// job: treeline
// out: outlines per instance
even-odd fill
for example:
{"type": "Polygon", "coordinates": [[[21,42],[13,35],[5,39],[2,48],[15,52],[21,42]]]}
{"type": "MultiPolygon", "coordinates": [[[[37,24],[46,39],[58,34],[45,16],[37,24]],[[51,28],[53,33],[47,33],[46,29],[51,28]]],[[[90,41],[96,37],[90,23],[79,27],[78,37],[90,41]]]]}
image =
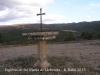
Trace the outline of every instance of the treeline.
{"type": "MultiPolygon", "coordinates": [[[[63,30],[74,30],[82,32],[83,31],[89,31],[100,32],[100,21],[95,21],[91,22],[86,22],[72,23],[68,23],[54,24],[43,24],[43,29],[46,30],[52,30],[50,31],[54,30],[58,30],[56,31],[63,30]]],[[[35,30],[39,30],[40,26],[40,24],[19,24],[21,25],[11,26],[0,26],[0,31],[9,30],[7,31],[17,29],[25,30],[23,29],[28,30],[34,29],[35,30]]]]}
{"type": "Polygon", "coordinates": [[[0,43],[2,43],[2,34],[0,32],[0,43]]]}
{"type": "Polygon", "coordinates": [[[68,30],[69,29],[78,31],[82,32],[83,31],[91,31],[100,32],[100,21],[95,21],[91,22],[84,22],[74,23],[70,23],[63,26],[63,29],[68,30]]]}
{"type": "Polygon", "coordinates": [[[13,29],[15,30],[6,31],[6,30],[0,33],[2,34],[1,39],[1,43],[7,45],[11,45],[24,44],[29,44],[34,42],[35,41],[31,41],[27,39],[27,38],[22,36],[22,33],[29,32],[31,32],[31,30],[26,31],[28,30],[24,31],[19,29],[13,29]]]}
{"type": "Polygon", "coordinates": [[[87,31],[79,32],[73,32],[75,33],[71,32],[67,32],[61,31],[60,32],[56,39],[54,40],[57,42],[61,42],[74,41],[87,40],[99,40],[100,38],[100,32],[96,33],[98,32],[87,31]]]}
{"type": "MultiPolygon", "coordinates": [[[[90,31],[76,32],[72,33],[74,32],[71,32],[59,31],[59,34],[56,38],[56,39],[48,41],[48,43],[63,42],[64,43],[68,41],[76,41],[85,40],[89,40],[100,39],[100,33],[90,31]]],[[[13,31],[9,31],[5,32],[7,31],[0,33],[0,43],[2,44],[9,45],[13,45],[24,44],[25,45],[30,44],[34,44],[38,43],[34,40],[28,40],[26,37],[22,36],[22,33],[26,32],[22,30],[11,30],[13,31]]]]}
{"type": "MultiPolygon", "coordinates": [[[[56,39],[49,41],[47,42],[59,42],[74,41],[85,40],[89,40],[100,39],[100,21],[96,21],[92,22],[84,22],[76,23],[60,24],[47,24],[49,25],[43,24],[43,29],[44,33],[46,30],[46,32],[48,31],[52,32],[50,31],[58,31],[59,33],[59,34],[56,38],[56,39]],[[78,32],[66,32],[66,30],[71,30],[76,31],[78,32]]],[[[29,24],[25,25],[11,26],[5,27],[7,26],[1,27],[0,28],[0,44],[13,44],[11,45],[16,44],[33,44],[37,42],[33,40],[27,40],[27,38],[23,37],[22,34],[23,33],[35,32],[39,32],[39,29],[40,25],[38,24],[30,24],[28,25],[29,24]]]]}

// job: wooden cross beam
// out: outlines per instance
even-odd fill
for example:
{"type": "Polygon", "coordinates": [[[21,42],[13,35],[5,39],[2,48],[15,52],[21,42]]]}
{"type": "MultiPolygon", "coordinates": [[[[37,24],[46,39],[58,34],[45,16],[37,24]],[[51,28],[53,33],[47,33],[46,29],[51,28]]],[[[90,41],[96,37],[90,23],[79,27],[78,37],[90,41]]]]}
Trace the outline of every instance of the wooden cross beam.
{"type": "Polygon", "coordinates": [[[42,15],[45,15],[45,13],[42,13],[42,8],[40,8],[40,12],[41,13],[36,15],[39,16],[40,15],[40,29],[42,33],[42,15]]]}

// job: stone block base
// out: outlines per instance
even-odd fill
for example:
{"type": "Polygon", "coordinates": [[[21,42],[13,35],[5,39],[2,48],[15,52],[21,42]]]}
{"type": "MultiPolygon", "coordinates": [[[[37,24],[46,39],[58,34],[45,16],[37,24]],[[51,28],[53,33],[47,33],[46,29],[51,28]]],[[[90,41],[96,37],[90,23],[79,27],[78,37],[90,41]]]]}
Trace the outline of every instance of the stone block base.
{"type": "Polygon", "coordinates": [[[35,66],[43,68],[46,68],[51,66],[50,63],[48,63],[47,59],[44,60],[40,59],[33,65],[35,66]]]}

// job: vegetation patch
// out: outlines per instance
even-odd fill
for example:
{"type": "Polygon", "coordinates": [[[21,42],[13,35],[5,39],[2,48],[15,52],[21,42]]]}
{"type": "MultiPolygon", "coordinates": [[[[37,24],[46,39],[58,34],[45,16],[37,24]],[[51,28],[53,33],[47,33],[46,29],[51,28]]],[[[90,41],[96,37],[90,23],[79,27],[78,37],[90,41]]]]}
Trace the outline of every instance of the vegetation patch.
{"type": "Polygon", "coordinates": [[[74,58],[66,57],[68,56],[64,57],[66,56],[60,57],[61,56],[57,57],[52,56],[54,57],[48,57],[48,62],[52,65],[47,69],[60,69],[60,71],[40,71],[41,68],[32,66],[37,62],[37,58],[33,57],[34,56],[30,56],[28,57],[20,57],[16,59],[10,59],[4,62],[2,70],[0,70],[1,71],[0,75],[95,75],[95,72],[98,72],[99,74],[99,71],[94,69],[87,64],[81,62],[81,61],[74,58]],[[5,71],[5,68],[9,69],[11,68],[20,70],[18,69],[24,69],[24,72],[23,70],[19,71],[10,71],[12,72],[5,71]],[[39,69],[39,71],[29,71],[29,69],[34,69],[32,68],[37,69],[39,69]]]}

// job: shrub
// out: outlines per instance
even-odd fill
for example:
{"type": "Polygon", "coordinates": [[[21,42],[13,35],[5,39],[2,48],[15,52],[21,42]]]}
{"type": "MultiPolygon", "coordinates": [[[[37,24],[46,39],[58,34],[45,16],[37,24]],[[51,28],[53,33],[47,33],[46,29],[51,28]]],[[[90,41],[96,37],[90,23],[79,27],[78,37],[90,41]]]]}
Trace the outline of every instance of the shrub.
{"type": "Polygon", "coordinates": [[[0,44],[2,41],[2,33],[0,33],[0,44]]]}
{"type": "Polygon", "coordinates": [[[65,41],[70,41],[75,40],[75,36],[74,35],[72,32],[70,32],[67,34],[67,38],[66,36],[65,41]]]}
{"type": "Polygon", "coordinates": [[[100,39],[100,31],[98,34],[98,38],[100,39]]]}
{"type": "Polygon", "coordinates": [[[93,36],[92,32],[86,31],[85,31],[81,33],[80,37],[84,39],[90,40],[94,37],[93,36]]]}

